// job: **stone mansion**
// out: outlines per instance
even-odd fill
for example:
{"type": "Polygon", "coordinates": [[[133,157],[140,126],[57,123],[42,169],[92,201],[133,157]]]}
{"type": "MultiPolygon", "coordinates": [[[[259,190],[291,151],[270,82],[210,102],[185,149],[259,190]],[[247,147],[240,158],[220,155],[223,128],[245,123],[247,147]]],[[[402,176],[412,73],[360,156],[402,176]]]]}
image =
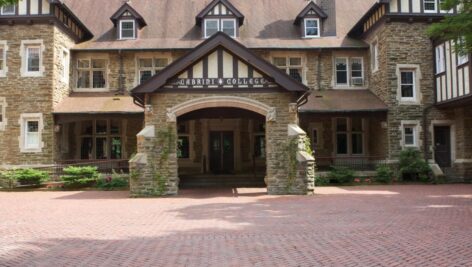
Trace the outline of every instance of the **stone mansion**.
{"type": "Polygon", "coordinates": [[[174,194],[178,192],[180,182],[204,175],[229,179],[246,175],[265,179],[269,194],[308,194],[314,192],[313,157],[298,146],[295,181],[291,181],[286,145],[292,137],[309,136],[318,172],[337,164],[369,170],[379,162],[395,165],[402,149],[417,148],[429,162],[445,173],[450,181],[470,181],[472,177],[472,65],[469,55],[455,54],[453,41],[432,40],[424,33],[430,24],[452,15],[459,10],[440,10],[440,0],[84,0],[20,0],[17,4],[0,7],[0,167],[45,166],[59,163],[128,160],[131,168],[131,194],[136,196],[174,194]]]}

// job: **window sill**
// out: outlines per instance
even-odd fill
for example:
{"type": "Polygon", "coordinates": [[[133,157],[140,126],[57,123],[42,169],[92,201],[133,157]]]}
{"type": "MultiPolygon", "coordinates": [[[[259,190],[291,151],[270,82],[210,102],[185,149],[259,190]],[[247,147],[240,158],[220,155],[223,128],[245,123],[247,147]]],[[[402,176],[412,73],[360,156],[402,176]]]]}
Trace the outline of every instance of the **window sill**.
{"type": "Polygon", "coordinates": [[[41,72],[35,72],[33,73],[23,73],[22,72],[21,77],[28,78],[32,78],[43,77],[43,73],[41,72]]]}
{"type": "Polygon", "coordinates": [[[73,92],[83,93],[92,92],[107,92],[111,91],[107,88],[82,88],[78,89],[77,88],[73,89],[73,92]]]}
{"type": "Polygon", "coordinates": [[[402,99],[398,101],[399,105],[420,105],[419,101],[415,100],[407,100],[402,99]]]}
{"type": "Polygon", "coordinates": [[[341,86],[337,85],[339,86],[335,86],[331,89],[336,90],[366,90],[369,88],[365,86],[341,86]]]}
{"type": "Polygon", "coordinates": [[[321,36],[304,36],[303,39],[317,39],[321,38],[321,36]]]}
{"type": "Polygon", "coordinates": [[[21,149],[21,151],[19,152],[27,154],[37,153],[41,153],[42,151],[42,149],[38,148],[36,149],[21,149]]]}

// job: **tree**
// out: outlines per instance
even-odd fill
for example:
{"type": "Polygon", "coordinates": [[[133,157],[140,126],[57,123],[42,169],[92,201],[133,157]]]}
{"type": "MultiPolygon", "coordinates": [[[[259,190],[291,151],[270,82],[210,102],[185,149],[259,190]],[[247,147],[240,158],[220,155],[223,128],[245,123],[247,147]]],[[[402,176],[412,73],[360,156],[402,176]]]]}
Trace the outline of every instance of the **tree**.
{"type": "Polygon", "coordinates": [[[14,4],[18,2],[18,0],[0,0],[0,6],[8,5],[10,4],[14,4]]]}
{"type": "Polygon", "coordinates": [[[441,10],[450,10],[457,7],[457,15],[451,16],[446,16],[444,19],[437,23],[432,24],[427,31],[428,35],[433,38],[443,40],[459,40],[455,42],[455,50],[460,54],[465,54],[472,53],[472,0],[444,0],[441,6],[441,10]]]}

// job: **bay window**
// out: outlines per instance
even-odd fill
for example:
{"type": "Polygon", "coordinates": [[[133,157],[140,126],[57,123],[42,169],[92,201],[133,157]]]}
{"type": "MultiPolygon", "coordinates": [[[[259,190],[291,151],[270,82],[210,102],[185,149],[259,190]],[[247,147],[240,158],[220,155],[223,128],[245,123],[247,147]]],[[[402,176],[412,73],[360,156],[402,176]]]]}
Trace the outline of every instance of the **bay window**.
{"type": "Polygon", "coordinates": [[[107,86],[107,73],[106,75],[107,68],[107,64],[108,64],[106,59],[78,59],[77,64],[77,89],[105,89],[107,86]]]}

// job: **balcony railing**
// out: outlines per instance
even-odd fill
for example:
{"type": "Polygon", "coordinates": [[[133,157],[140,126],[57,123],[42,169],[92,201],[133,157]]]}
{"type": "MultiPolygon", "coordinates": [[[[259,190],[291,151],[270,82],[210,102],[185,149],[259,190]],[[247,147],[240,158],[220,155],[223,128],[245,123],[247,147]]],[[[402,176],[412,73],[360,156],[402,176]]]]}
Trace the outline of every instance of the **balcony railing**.
{"type": "Polygon", "coordinates": [[[328,171],[332,169],[332,167],[346,167],[358,171],[374,171],[378,165],[384,165],[388,163],[385,157],[378,156],[364,157],[316,157],[315,155],[316,165],[318,171],[328,171]]]}

